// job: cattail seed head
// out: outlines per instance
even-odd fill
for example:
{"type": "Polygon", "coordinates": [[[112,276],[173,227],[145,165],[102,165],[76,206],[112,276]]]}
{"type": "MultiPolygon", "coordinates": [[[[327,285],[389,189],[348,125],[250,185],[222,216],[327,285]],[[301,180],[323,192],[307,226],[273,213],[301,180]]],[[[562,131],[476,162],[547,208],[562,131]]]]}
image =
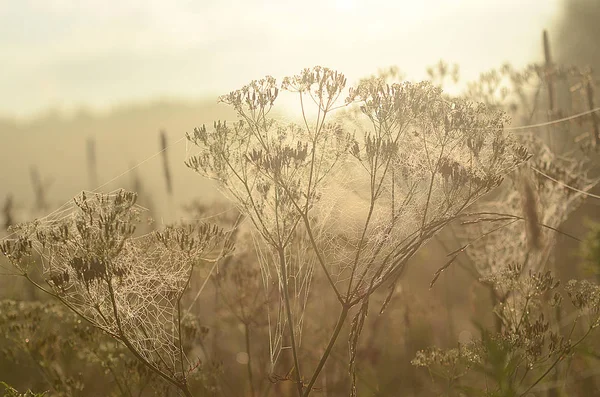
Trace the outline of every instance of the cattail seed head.
{"type": "Polygon", "coordinates": [[[541,229],[539,224],[539,220],[536,196],[532,182],[529,176],[523,175],[521,179],[521,200],[523,215],[526,221],[527,237],[530,248],[537,249],[541,248],[541,229]]]}

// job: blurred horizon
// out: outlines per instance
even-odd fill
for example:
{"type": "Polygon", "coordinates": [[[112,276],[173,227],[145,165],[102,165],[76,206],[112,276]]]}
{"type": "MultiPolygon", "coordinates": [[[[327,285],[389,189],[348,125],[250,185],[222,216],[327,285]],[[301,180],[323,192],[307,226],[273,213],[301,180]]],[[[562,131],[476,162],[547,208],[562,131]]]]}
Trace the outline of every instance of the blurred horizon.
{"type": "MultiPolygon", "coordinates": [[[[593,0],[518,1],[438,0],[408,1],[310,0],[302,2],[253,0],[216,2],[123,0],[111,7],[98,0],[73,1],[69,0],[0,0],[0,43],[5,53],[0,82],[4,94],[0,98],[0,144],[5,148],[0,165],[0,201],[14,196],[20,213],[26,214],[34,205],[35,178],[46,184],[49,208],[55,208],[83,190],[101,186],[106,191],[143,184],[143,190],[152,197],[159,213],[173,220],[192,199],[214,200],[219,196],[214,187],[182,165],[188,150],[181,137],[202,124],[212,125],[214,120],[235,119],[232,108],[217,104],[217,96],[239,88],[253,80],[272,74],[278,80],[319,64],[345,73],[350,87],[360,79],[392,66],[410,81],[427,79],[426,69],[442,60],[459,66],[461,83],[477,79],[480,74],[508,62],[517,68],[543,60],[542,31],[548,30],[555,62],[598,65],[599,56],[590,33],[597,30],[598,3],[593,0]],[[167,133],[174,191],[172,198],[165,190],[158,135],[161,130],[167,133]],[[88,142],[94,141],[97,172],[96,179],[89,176],[88,142]],[[132,167],[143,162],[142,166],[132,171],[132,167]]],[[[282,96],[275,111],[287,119],[292,101],[282,96]]]]}
{"type": "Polygon", "coordinates": [[[441,59],[460,65],[463,80],[473,80],[482,72],[506,62],[519,66],[542,59],[541,31],[548,28],[552,41],[554,28],[560,16],[561,0],[499,1],[458,0],[388,1],[331,0],[283,1],[273,2],[260,0],[212,2],[123,0],[113,6],[98,0],[76,2],[68,0],[0,0],[0,25],[4,33],[0,37],[5,59],[0,79],[4,94],[0,99],[0,118],[21,121],[31,120],[54,113],[68,116],[80,113],[107,114],[115,109],[160,101],[181,102],[214,101],[217,96],[238,88],[252,80],[271,74],[278,79],[315,65],[327,66],[343,72],[351,84],[381,68],[396,66],[411,80],[425,78],[425,68],[441,59]]]}

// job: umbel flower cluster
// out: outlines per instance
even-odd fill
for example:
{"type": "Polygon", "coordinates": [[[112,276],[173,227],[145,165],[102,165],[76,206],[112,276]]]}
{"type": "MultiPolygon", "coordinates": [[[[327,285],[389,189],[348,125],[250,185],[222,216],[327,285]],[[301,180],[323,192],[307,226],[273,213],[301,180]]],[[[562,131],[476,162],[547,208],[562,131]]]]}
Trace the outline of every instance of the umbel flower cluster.
{"type": "Polygon", "coordinates": [[[203,224],[173,227],[141,236],[133,237],[144,208],[136,205],[136,194],[120,190],[111,194],[82,193],[74,199],[70,207],[64,208],[52,217],[20,225],[14,230],[18,238],[2,242],[0,249],[22,275],[36,283],[30,276],[34,252],[41,257],[41,273],[46,284],[37,286],[55,297],[94,326],[124,343],[135,356],[158,374],[178,387],[184,386],[191,361],[184,357],[183,346],[185,338],[194,338],[188,320],[180,307],[182,296],[189,283],[194,268],[205,260],[212,260],[227,253],[231,248],[223,232],[215,226],[203,224]]]}
{"type": "MultiPolygon", "coordinates": [[[[186,165],[206,177],[216,180],[223,191],[254,225],[258,244],[264,246],[263,272],[267,281],[274,274],[281,298],[278,330],[286,322],[294,358],[299,394],[308,394],[327,356],[327,351],[306,388],[302,381],[297,354],[301,314],[302,305],[294,304],[294,300],[305,301],[308,295],[313,262],[343,308],[338,324],[343,323],[350,308],[359,305],[360,309],[352,322],[351,357],[367,313],[369,296],[385,282],[397,280],[409,259],[426,241],[478,199],[499,185],[504,176],[530,157],[527,150],[513,141],[503,128],[508,120],[502,112],[459,98],[451,99],[430,83],[387,84],[382,78],[366,79],[347,91],[345,75],[327,68],[315,67],[284,79],[280,86],[273,77],[265,77],[219,99],[236,110],[239,119],[235,123],[216,122],[211,130],[202,125],[186,136],[199,150],[187,158],[186,165]],[[300,124],[282,122],[269,116],[282,90],[298,98],[300,109],[300,124]],[[358,130],[349,131],[345,120],[331,117],[337,108],[360,107],[361,119],[358,130]],[[290,258],[297,258],[300,253],[303,264],[290,265],[290,258]]],[[[342,327],[336,325],[333,342],[342,327]]]]}
{"type": "Polygon", "coordinates": [[[427,367],[431,373],[441,377],[443,390],[470,390],[475,395],[526,395],[535,388],[556,368],[575,352],[576,348],[583,343],[600,324],[600,288],[586,280],[582,281],[571,280],[563,289],[550,271],[524,271],[524,265],[505,265],[485,279],[502,295],[514,297],[519,295],[519,299],[508,299],[498,305],[495,309],[503,324],[502,330],[497,332],[482,331],[482,335],[465,344],[459,344],[458,348],[448,349],[431,348],[417,352],[412,364],[419,367],[427,367]],[[572,314],[566,318],[559,314],[561,308],[572,310],[572,314]],[[562,301],[564,295],[571,306],[566,308],[562,301]]]}

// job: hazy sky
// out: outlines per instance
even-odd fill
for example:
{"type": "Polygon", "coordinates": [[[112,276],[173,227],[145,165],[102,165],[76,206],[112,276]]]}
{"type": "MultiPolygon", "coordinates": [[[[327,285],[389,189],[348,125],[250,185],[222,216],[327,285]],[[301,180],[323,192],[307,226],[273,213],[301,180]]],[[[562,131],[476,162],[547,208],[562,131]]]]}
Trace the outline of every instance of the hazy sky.
{"type": "Polygon", "coordinates": [[[557,16],[559,0],[308,0],[304,1],[214,0],[0,0],[0,115],[25,117],[51,107],[66,109],[82,106],[102,109],[121,103],[162,97],[179,98],[196,98],[228,92],[254,79],[269,74],[279,78],[317,64],[335,68],[346,74],[351,82],[382,67],[396,65],[411,77],[423,77],[425,68],[441,58],[461,65],[463,77],[474,77],[480,72],[508,61],[519,65],[541,57],[541,30],[551,27],[557,16]]]}

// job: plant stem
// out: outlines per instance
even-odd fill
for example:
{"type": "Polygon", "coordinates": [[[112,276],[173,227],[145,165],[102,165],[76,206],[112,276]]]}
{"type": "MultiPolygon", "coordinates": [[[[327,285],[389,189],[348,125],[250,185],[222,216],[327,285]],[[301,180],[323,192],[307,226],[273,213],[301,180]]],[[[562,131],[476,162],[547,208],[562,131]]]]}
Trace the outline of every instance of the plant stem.
{"type": "Polygon", "coordinates": [[[300,368],[297,351],[297,347],[295,339],[293,319],[290,307],[290,301],[288,287],[288,282],[287,267],[284,250],[281,247],[277,249],[279,254],[279,258],[283,281],[284,285],[281,287],[283,288],[284,302],[289,332],[290,332],[290,338],[296,376],[298,391],[298,395],[302,397],[303,393],[303,386],[300,368]]]}
{"type": "Polygon", "coordinates": [[[349,306],[344,305],[338,319],[334,330],[324,353],[323,354],[319,363],[313,374],[311,379],[304,393],[303,397],[309,396],[311,390],[331,353],[337,339],[340,333],[346,318],[349,310],[349,306]]]}
{"type": "Polygon", "coordinates": [[[311,244],[319,262],[325,274],[330,286],[331,286],[338,300],[342,305],[345,304],[345,299],[341,295],[334,282],[331,275],[328,270],[323,257],[321,253],[314,237],[308,216],[306,213],[302,213],[301,215],[305,225],[307,233],[309,237],[311,244]]]}
{"type": "Polygon", "coordinates": [[[250,393],[251,397],[255,397],[254,382],[253,383],[252,365],[251,354],[250,345],[251,347],[250,338],[250,330],[249,326],[247,322],[244,323],[245,337],[246,347],[246,351],[248,358],[247,366],[248,376],[248,380],[250,389],[250,393]]]}
{"type": "Polygon", "coordinates": [[[177,311],[178,343],[179,355],[181,370],[181,374],[184,384],[187,384],[187,380],[184,362],[183,340],[182,327],[181,322],[182,318],[181,301],[183,297],[184,293],[187,289],[190,283],[192,277],[193,271],[193,266],[190,266],[190,271],[183,288],[177,299],[176,303],[177,307],[177,311]]]}
{"type": "Polygon", "coordinates": [[[116,323],[119,334],[119,338],[139,361],[140,360],[144,365],[164,379],[166,381],[177,388],[187,397],[193,397],[187,386],[187,383],[180,383],[162,371],[141,355],[128,339],[122,327],[116,302],[111,280],[106,280],[109,291],[110,302],[111,302],[116,323]]]}

